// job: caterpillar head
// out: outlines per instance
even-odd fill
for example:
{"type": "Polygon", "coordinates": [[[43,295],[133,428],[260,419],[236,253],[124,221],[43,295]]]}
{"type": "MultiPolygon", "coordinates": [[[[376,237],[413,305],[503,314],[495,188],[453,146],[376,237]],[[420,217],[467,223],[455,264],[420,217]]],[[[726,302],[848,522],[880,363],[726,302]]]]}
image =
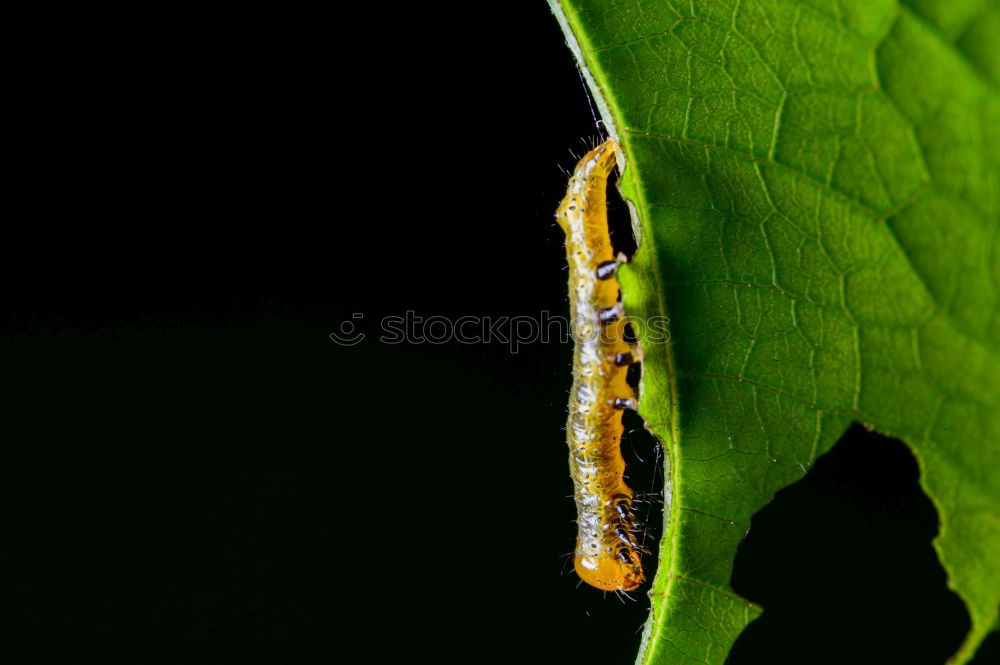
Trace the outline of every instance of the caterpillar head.
{"type": "Polygon", "coordinates": [[[575,561],[575,570],[582,580],[599,589],[610,591],[630,591],[639,587],[645,581],[638,551],[630,548],[622,548],[610,556],[576,556],[575,561]]]}

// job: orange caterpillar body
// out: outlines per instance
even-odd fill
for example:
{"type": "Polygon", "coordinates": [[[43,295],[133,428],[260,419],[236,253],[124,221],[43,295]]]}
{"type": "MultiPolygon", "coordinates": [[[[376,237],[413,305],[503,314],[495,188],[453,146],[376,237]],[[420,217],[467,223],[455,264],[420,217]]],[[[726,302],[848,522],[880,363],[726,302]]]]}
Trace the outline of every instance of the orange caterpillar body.
{"type": "Polygon", "coordinates": [[[575,569],[582,580],[601,590],[629,591],[641,585],[644,578],[636,536],[640,531],[633,514],[633,493],[623,480],[625,465],[621,455],[622,409],[635,407],[635,395],[626,382],[627,367],[634,361],[630,345],[623,340],[625,321],[619,300],[620,290],[615,274],[617,266],[609,235],[606,204],[607,181],[620,149],[615,141],[610,139],[581,158],[569,182],[568,190],[555,216],[566,234],[572,331],[575,342],[573,373],[567,429],[571,474],[574,481],[579,530],[575,553],[575,569]]]}

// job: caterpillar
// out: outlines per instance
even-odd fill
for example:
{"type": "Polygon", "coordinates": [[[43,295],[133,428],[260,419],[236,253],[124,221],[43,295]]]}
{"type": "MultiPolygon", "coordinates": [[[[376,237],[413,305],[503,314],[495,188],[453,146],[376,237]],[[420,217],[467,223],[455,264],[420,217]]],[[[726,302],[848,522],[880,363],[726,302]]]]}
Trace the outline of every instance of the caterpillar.
{"type": "Polygon", "coordinates": [[[633,511],[633,493],[623,480],[625,464],[620,451],[623,409],[636,407],[636,396],[626,381],[627,367],[637,360],[631,347],[623,338],[626,323],[620,301],[620,289],[616,274],[618,262],[614,257],[607,222],[606,195],[607,180],[621,150],[611,138],[583,156],[570,179],[567,192],[555,215],[566,236],[572,333],[575,342],[572,384],[567,425],[570,471],[573,478],[578,527],[574,566],[580,579],[601,590],[628,591],[642,585],[644,577],[636,534],[641,532],[633,511]]]}

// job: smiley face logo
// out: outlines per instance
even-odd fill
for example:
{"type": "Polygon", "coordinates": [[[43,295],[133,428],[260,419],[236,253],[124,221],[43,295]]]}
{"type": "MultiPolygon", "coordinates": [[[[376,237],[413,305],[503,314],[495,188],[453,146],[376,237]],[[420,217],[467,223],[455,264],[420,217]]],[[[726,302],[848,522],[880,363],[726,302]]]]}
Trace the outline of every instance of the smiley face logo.
{"type": "Polygon", "coordinates": [[[366,336],[357,329],[359,327],[353,322],[363,320],[364,316],[362,313],[354,313],[351,320],[346,320],[341,322],[337,330],[329,334],[330,339],[337,344],[343,346],[353,346],[364,340],[366,336]]]}

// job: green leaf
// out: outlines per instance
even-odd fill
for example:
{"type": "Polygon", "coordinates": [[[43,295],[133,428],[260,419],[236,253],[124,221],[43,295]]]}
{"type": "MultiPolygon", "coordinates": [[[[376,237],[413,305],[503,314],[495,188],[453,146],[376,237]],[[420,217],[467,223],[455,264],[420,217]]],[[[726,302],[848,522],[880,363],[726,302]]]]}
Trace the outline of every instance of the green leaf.
{"type": "Polygon", "coordinates": [[[1000,54],[1000,2],[985,0],[839,0],[691,0],[549,0],[593,89],[608,129],[623,145],[627,166],[620,183],[638,218],[642,242],[634,263],[622,274],[626,309],[631,318],[670,316],[671,343],[645,346],[641,414],[667,446],[670,484],[665,536],[640,663],[722,663],[735,639],[760,610],[729,587],[734,555],[752,517],[781,488],[797,481],[855,420],[908,443],[921,465],[921,484],[939,512],[940,532],[934,543],[952,588],[967,605],[973,627],[954,661],[965,662],[997,620],[1000,579],[1000,54]]]}

